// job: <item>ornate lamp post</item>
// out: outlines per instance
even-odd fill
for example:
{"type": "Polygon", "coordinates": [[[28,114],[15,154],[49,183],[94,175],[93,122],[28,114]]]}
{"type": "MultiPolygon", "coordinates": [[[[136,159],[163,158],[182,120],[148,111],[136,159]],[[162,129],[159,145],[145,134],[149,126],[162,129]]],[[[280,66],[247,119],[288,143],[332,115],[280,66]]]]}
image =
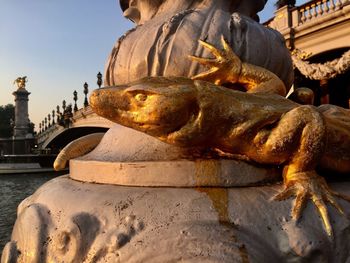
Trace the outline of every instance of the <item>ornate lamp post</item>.
{"type": "Polygon", "coordinates": [[[74,106],[74,112],[78,111],[77,102],[76,104],[78,97],[77,98],[77,93],[76,89],[73,93],[73,100],[75,101],[74,106]]]}
{"type": "Polygon", "coordinates": [[[47,117],[44,118],[45,125],[45,129],[46,131],[48,127],[47,124],[47,117]]]}
{"type": "Polygon", "coordinates": [[[41,124],[42,128],[42,132],[46,131],[45,130],[44,119],[41,123],[42,125],[41,124]]]}
{"type": "Polygon", "coordinates": [[[65,123],[64,116],[66,112],[67,104],[66,106],[66,102],[64,99],[62,102],[62,108],[63,112],[62,113],[62,117],[63,123],[65,123]]]}
{"type": "Polygon", "coordinates": [[[63,115],[66,109],[66,102],[64,99],[62,102],[63,115]]]}
{"type": "Polygon", "coordinates": [[[60,118],[61,114],[59,105],[57,105],[56,108],[57,123],[61,122],[60,121],[60,118]]]}
{"type": "Polygon", "coordinates": [[[42,127],[40,122],[39,124],[39,133],[43,132],[42,131],[42,127]]]}
{"type": "Polygon", "coordinates": [[[84,103],[84,107],[87,107],[89,105],[88,102],[87,96],[88,92],[88,85],[86,81],[83,86],[84,87],[84,91],[83,91],[85,95],[84,103]]]}
{"type": "Polygon", "coordinates": [[[68,128],[71,122],[71,117],[73,117],[72,109],[72,105],[70,104],[69,104],[66,109],[64,113],[64,127],[68,128]]]}
{"type": "Polygon", "coordinates": [[[55,110],[52,110],[52,123],[54,126],[55,122],[55,110]]]}
{"type": "Polygon", "coordinates": [[[99,72],[98,71],[97,78],[97,84],[99,87],[100,88],[101,88],[102,82],[102,74],[99,72]]]}
{"type": "Polygon", "coordinates": [[[51,127],[51,114],[48,114],[48,127],[51,127]]]}
{"type": "Polygon", "coordinates": [[[72,104],[69,104],[67,108],[67,112],[69,116],[69,117],[73,117],[72,104]]]}

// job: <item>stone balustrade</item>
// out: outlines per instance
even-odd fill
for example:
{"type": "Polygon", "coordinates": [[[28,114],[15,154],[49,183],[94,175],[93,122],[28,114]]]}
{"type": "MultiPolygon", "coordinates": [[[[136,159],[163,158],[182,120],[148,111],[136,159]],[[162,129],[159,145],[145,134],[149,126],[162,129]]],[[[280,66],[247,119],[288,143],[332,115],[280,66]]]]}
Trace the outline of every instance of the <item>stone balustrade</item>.
{"type": "Polygon", "coordinates": [[[333,49],[342,47],[341,42],[345,43],[348,40],[345,35],[349,35],[348,31],[350,19],[350,0],[312,0],[300,6],[294,7],[285,6],[275,11],[275,17],[274,17],[263,24],[280,32],[285,38],[287,47],[292,49],[297,48],[306,49],[304,50],[315,54],[326,51],[322,49],[333,49]],[[324,43],[329,40],[329,47],[324,47],[319,43],[324,43]],[[329,39],[325,40],[325,35],[329,35],[329,39]],[[329,31],[336,26],[340,28],[329,31]],[[311,38],[311,36],[311,34],[315,33],[311,38]]]}
{"type": "Polygon", "coordinates": [[[69,119],[69,125],[64,126],[56,122],[56,123],[49,126],[44,130],[42,132],[38,133],[36,137],[39,148],[45,148],[48,142],[50,141],[61,133],[68,129],[86,127],[92,127],[109,128],[114,125],[114,123],[104,118],[99,116],[93,112],[90,106],[87,106],[75,111],[69,119]]]}
{"type": "Polygon", "coordinates": [[[330,14],[340,9],[345,5],[349,4],[350,2],[349,0],[317,0],[315,1],[311,1],[301,6],[296,9],[297,15],[297,20],[292,22],[294,22],[292,26],[298,26],[307,23],[312,20],[318,17],[325,15],[330,14]]]}
{"type": "Polygon", "coordinates": [[[350,0],[314,0],[306,3],[300,6],[292,8],[285,6],[276,11],[276,16],[273,18],[265,22],[264,24],[275,29],[280,29],[279,24],[275,22],[284,18],[288,18],[288,26],[294,28],[308,23],[315,20],[316,18],[320,18],[325,16],[334,14],[334,12],[341,10],[344,6],[350,5],[350,0]]]}

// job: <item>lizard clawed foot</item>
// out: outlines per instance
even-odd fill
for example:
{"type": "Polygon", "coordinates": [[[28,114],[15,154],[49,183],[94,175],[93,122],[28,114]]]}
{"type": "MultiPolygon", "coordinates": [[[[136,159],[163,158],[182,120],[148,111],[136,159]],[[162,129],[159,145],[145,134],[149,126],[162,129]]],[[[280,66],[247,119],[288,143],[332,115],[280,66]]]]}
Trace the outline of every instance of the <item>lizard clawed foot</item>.
{"type": "Polygon", "coordinates": [[[311,199],[321,217],[326,231],[329,236],[333,235],[332,227],[330,221],[328,213],[326,204],[327,202],[334,206],[341,214],[344,214],[342,207],[338,204],[334,197],[339,197],[346,200],[350,202],[350,198],[342,195],[331,190],[328,186],[324,178],[319,176],[314,172],[302,172],[293,174],[292,178],[286,180],[285,185],[285,189],[280,193],[276,195],[273,199],[281,201],[289,198],[296,195],[296,199],[292,209],[292,217],[294,220],[298,220],[309,199],[311,199]]]}
{"type": "Polygon", "coordinates": [[[239,75],[241,71],[242,64],[239,58],[233,51],[229,45],[226,41],[222,35],[221,42],[224,50],[220,50],[208,43],[201,40],[198,41],[202,46],[210,51],[216,58],[204,58],[193,56],[189,56],[190,59],[199,63],[211,69],[201,73],[191,78],[197,80],[203,80],[207,81],[220,85],[227,82],[234,83],[239,79],[239,75]]]}

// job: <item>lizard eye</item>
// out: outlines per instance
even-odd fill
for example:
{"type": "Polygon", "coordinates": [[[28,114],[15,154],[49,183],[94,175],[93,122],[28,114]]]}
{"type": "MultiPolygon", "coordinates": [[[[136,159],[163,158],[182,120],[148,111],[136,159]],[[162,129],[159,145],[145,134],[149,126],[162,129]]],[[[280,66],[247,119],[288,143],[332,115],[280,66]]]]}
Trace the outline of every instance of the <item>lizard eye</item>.
{"type": "Polygon", "coordinates": [[[135,94],[135,99],[142,102],[146,101],[147,97],[147,95],[145,94],[140,93],[136,95],[135,94]]]}

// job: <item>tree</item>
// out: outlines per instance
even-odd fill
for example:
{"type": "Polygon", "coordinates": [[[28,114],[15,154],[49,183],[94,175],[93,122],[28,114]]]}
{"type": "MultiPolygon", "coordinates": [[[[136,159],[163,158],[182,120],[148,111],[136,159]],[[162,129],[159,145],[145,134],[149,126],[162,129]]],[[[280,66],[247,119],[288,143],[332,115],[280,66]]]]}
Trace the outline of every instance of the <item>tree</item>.
{"type": "Polygon", "coordinates": [[[276,8],[279,9],[283,7],[284,6],[288,5],[290,7],[294,7],[296,3],[296,1],[294,0],[278,0],[275,4],[276,8]]]}
{"type": "Polygon", "coordinates": [[[11,120],[14,121],[15,115],[15,108],[13,104],[8,104],[4,106],[0,106],[0,137],[11,137],[13,133],[13,129],[12,125],[11,120]]]}

